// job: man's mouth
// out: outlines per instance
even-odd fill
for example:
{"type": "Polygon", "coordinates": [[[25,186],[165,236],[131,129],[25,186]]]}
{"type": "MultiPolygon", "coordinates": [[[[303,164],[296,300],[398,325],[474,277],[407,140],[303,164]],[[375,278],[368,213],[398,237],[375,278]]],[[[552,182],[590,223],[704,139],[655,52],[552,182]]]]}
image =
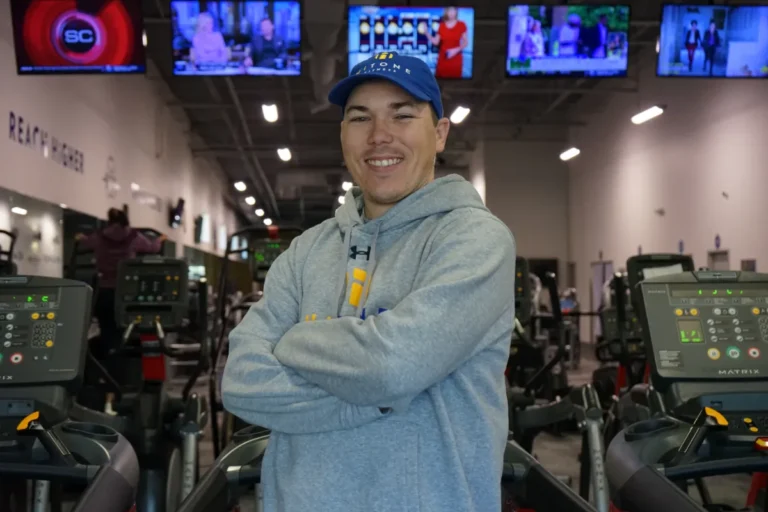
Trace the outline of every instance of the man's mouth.
{"type": "Polygon", "coordinates": [[[371,158],[365,160],[367,164],[377,168],[385,168],[394,166],[400,163],[405,159],[402,158],[371,158]]]}

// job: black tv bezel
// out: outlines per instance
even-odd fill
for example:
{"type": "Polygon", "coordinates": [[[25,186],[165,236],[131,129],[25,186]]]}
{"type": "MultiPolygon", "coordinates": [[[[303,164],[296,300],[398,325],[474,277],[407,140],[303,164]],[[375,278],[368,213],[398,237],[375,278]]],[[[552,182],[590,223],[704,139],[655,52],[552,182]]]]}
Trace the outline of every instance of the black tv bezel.
{"type": "MultiPolygon", "coordinates": [[[[251,79],[259,79],[284,78],[290,80],[294,80],[304,76],[306,67],[301,58],[305,53],[305,47],[304,26],[305,19],[304,0],[222,0],[242,4],[252,2],[269,2],[273,3],[277,1],[292,2],[299,4],[299,29],[300,37],[299,46],[301,67],[298,74],[291,74],[279,75],[275,74],[255,75],[241,74],[225,75],[201,73],[191,74],[177,74],[175,71],[175,64],[173,42],[174,33],[172,26],[169,35],[168,47],[170,52],[171,76],[175,79],[214,78],[251,79]]],[[[200,0],[167,0],[170,10],[174,3],[187,2],[197,2],[200,0]]]]}
{"type": "Polygon", "coordinates": [[[743,80],[747,81],[756,80],[767,80],[768,76],[734,76],[684,75],[659,74],[659,67],[661,60],[661,49],[662,43],[661,39],[664,14],[665,9],[669,6],[684,7],[718,7],[729,8],[752,7],[763,7],[768,8],[768,4],[750,3],[733,5],[729,4],[684,3],[663,2],[659,14],[659,52],[657,53],[654,73],[656,78],[664,79],[683,80],[687,79],[696,80],[743,80]]]}
{"type": "MultiPolygon", "coordinates": [[[[148,62],[148,56],[147,47],[142,44],[140,46],[142,52],[140,69],[128,72],[109,72],[101,70],[94,70],[90,69],[82,70],[52,71],[42,71],[38,70],[28,71],[22,71],[19,61],[19,43],[23,43],[23,33],[18,33],[19,27],[16,26],[16,14],[15,10],[20,8],[16,0],[11,0],[10,2],[14,57],[16,65],[16,72],[17,76],[143,76],[147,74],[148,62]]],[[[138,4],[137,7],[139,15],[137,33],[139,38],[143,38],[146,29],[145,16],[142,4],[138,4]]],[[[123,0],[124,5],[131,5],[135,0],[123,0]]],[[[27,2],[31,5],[31,0],[27,2]]]]}
{"type": "MultiPolygon", "coordinates": [[[[627,60],[627,65],[622,73],[618,74],[604,75],[590,75],[585,72],[554,73],[542,74],[529,74],[513,75],[508,72],[508,46],[510,26],[509,21],[509,9],[515,6],[526,5],[530,6],[533,5],[553,8],[558,7],[570,7],[570,4],[547,4],[539,2],[537,3],[520,3],[508,4],[505,11],[505,40],[503,53],[504,55],[504,73],[505,79],[512,80],[547,80],[570,79],[601,80],[626,79],[629,75],[629,57],[627,60]]],[[[573,5],[589,7],[626,7],[628,11],[629,24],[631,25],[632,19],[632,6],[628,3],[615,3],[609,4],[590,2],[573,5]]],[[[627,45],[631,46],[632,41],[630,35],[630,29],[627,32],[627,45]]]]}
{"type": "Polygon", "coordinates": [[[436,5],[417,5],[391,4],[387,3],[374,5],[368,4],[351,4],[347,1],[346,12],[346,38],[347,46],[346,57],[345,75],[351,71],[349,63],[349,58],[350,54],[349,47],[349,39],[350,31],[349,27],[350,13],[350,8],[363,8],[367,7],[405,9],[417,9],[421,8],[430,9],[452,7],[459,9],[471,9],[473,12],[473,24],[472,31],[473,35],[472,44],[472,60],[471,73],[470,77],[450,78],[435,77],[438,82],[459,83],[474,80],[475,76],[476,52],[475,46],[476,40],[474,36],[476,33],[476,16],[477,9],[473,6],[469,6],[461,4],[451,6],[449,1],[444,6],[436,5]]]}

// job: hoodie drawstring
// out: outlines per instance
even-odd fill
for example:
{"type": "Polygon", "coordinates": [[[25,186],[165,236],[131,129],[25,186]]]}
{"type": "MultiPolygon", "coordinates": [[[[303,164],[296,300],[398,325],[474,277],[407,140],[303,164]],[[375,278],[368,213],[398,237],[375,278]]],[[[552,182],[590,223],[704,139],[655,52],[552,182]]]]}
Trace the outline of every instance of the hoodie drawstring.
{"type": "Polygon", "coordinates": [[[337,317],[341,316],[346,287],[347,267],[347,260],[349,257],[349,253],[351,245],[351,232],[353,228],[351,225],[350,228],[346,231],[343,243],[342,264],[342,270],[337,287],[338,289],[337,311],[336,315],[337,317]]]}
{"type": "Polygon", "coordinates": [[[363,287],[361,299],[358,304],[356,312],[356,318],[361,318],[361,313],[365,308],[368,296],[370,284],[372,280],[376,265],[376,245],[380,227],[380,223],[376,228],[371,245],[371,250],[368,268],[368,275],[363,287]]]}

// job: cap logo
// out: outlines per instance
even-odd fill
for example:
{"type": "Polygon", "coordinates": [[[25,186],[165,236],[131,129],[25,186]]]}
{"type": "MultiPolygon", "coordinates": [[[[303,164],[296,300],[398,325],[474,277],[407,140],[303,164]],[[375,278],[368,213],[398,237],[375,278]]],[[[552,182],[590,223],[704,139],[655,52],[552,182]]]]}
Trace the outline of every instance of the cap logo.
{"type": "Polygon", "coordinates": [[[394,58],[394,54],[393,53],[381,52],[382,53],[377,53],[374,57],[374,59],[379,60],[393,59],[394,58]]]}

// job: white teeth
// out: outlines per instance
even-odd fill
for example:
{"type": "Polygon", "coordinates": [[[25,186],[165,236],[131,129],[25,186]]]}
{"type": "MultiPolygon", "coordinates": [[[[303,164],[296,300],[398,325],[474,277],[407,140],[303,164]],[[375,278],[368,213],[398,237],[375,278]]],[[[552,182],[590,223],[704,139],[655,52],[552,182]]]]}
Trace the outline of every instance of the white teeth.
{"type": "Polygon", "coordinates": [[[400,158],[393,159],[382,159],[376,160],[372,159],[366,160],[370,165],[378,167],[386,167],[395,165],[400,163],[404,159],[400,158]]]}

